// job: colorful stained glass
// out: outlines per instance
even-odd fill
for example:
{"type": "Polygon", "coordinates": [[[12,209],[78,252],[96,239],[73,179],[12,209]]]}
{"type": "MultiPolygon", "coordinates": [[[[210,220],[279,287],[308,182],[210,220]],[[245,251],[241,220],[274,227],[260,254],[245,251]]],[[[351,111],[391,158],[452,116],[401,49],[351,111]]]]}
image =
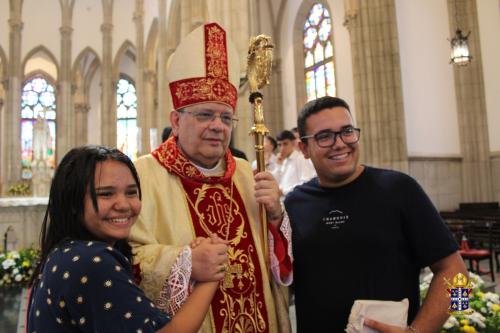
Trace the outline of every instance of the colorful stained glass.
{"type": "Polygon", "coordinates": [[[21,118],[33,118],[33,111],[32,109],[28,107],[24,107],[21,112],[21,118]]]}
{"type": "Polygon", "coordinates": [[[56,150],[56,93],[53,85],[42,76],[38,75],[30,79],[23,85],[21,99],[21,160],[23,172],[21,177],[30,179],[32,177],[31,164],[33,157],[33,126],[39,114],[47,120],[49,127],[50,137],[47,149],[47,153],[50,166],[54,169],[56,165],[56,160],[55,156],[56,150]]]}
{"type": "Polygon", "coordinates": [[[314,63],[314,58],[311,52],[307,52],[305,60],[305,67],[309,67],[313,65],[314,63]]]}
{"type": "Polygon", "coordinates": [[[312,100],[316,98],[316,89],[315,84],[314,71],[310,71],[306,72],[306,83],[307,99],[308,101],[312,100]]]}
{"type": "Polygon", "coordinates": [[[117,124],[117,141],[118,143],[117,148],[123,152],[133,160],[137,159],[137,148],[138,130],[137,126],[136,119],[118,119],[117,124]]]}
{"type": "Polygon", "coordinates": [[[136,90],[133,82],[125,77],[123,77],[118,81],[117,88],[117,147],[128,156],[132,159],[136,159],[138,151],[137,145],[138,139],[137,114],[137,99],[136,90]]]}
{"type": "Polygon", "coordinates": [[[23,106],[26,105],[32,106],[36,104],[38,101],[38,94],[35,92],[31,90],[27,91],[24,91],[22,95],[22,102],[23,106]]]}
{"type": "Polygon", "coordinates": [[[25,160],[31,162],[32,158],[32,152],[33,146],[32,142],[33,138],[33,120],[29,119],[22,119],[21,122],[21,136],[22,160],[25,160]]]}
{"type": "Polygon", "coordinates": [[[308,29],[307,29],[304,35],[304,44],[306,47],[307,48],[311,48],[314,44],[314,43],[317,38],[317,32],[316,28],[312,27],[308,29]]]}
{"type": "Polygon", "coordinates": [[[329,96],[336,96],[336,92],[334,67],[333,62],[330,62],[325,65],[326,86],[326,94],[329,96]]]}
{"type": "Polygon", "coordinates": [[[317,67],[315,71],[316,90],[316,94],[318,97],[325,96],[326,94],[326,84],[325,80],[324,65],[317,67]]]}
{"type": "Polygon", "coordinates": [[[313,25],[318,25],[323,15],[324,9],[323,5],[318,3],[318,4],[313,5],[309,13],[309,16],[308,21],[313,25]]]}
{"type": "Polygon", "coordinates": [[[321,44],[317,44],[314,51],[314,57],[315,63],[318,63],[324,60],[324,50],[322,45],[321,44]]]}
{"type": "Polygon", "coordinates": [[[331,42],[329,40],[326,44],[325,51],[325,58],[328,58],[333,56],[333,47],[331,42]]]}
{"type": "Polygon", "coordinates": [[[321,41],[325,41],[328,39],[331,32],[331,27],[330,18],[324,18],[321,23],[319,29],[319,37],[321,41]]]}
{"type": "Polygon", "coordinates": [[[40,94],[40,99],[41,103],[43,106],[48,108],[49,107],[55,102],[55,96],[53,92],[46,91],[40,94]]]}
{"type": "Polygon", "coordinates": [[[332,22],[330,14],[326,8],[321,4],[317,3],[310,9],[308,17],[304,25],[304,57],[307,99],[310,100],[327,95],[335,96],[336,92],[335,81],[335,75],[333,57],[332,30],[332,22]]]}
{"type": "Polygon", "coordinates": [[[55,150],[56,144],[55,146],[56,140],[56,125],[55,121],[48,121],[50,135],[50,139],[48,147],[48,156],[49,162],[52,168],[56,168],[55,150]]]}
{"type": "Polygon", "coordinates": [[[33,92],[34,91],[38,93],[41,93],[47,90],[47,81],[44,79],[40,77],[33,79],[32,84],[33,88],[33,92]]]}
{"type": "Polygon", "coordinates": [[[56,112],[52,110],[47,110],[45,114],[46,118],[46,119],[55,120],[56,118],[56,112]]]}

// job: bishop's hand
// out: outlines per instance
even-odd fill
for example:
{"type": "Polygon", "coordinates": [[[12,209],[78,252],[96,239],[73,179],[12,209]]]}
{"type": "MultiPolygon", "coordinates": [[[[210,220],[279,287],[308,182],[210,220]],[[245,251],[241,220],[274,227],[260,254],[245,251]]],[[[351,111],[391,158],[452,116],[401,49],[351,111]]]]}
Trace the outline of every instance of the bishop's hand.
{"type": "Polygon", "coordinates": [[[228,260],[227,252],[228,248],[227,242],[215,236],[208,238],[196,238],[190,245],[192,248],[192,269],[191,278],[197,281],[218,281],[224,278],[226,265],[228,260]]]}
{"type": "Polygon", "coordinates": [[[264,205],[267,214],[268,222],[279,228],[282,220],[282,207],[280,201],[280,191],[277,183],[271,173],[267,172],[260,172],[255,175],[255,195],[257,203],[264,205]]]}

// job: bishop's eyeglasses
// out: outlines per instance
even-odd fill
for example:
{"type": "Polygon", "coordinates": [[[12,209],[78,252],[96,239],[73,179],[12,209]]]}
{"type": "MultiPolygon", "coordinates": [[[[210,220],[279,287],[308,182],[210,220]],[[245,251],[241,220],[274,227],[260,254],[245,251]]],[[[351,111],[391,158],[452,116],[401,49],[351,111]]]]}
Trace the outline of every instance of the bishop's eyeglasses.
{"type": "Polygon", "coordinates": [[[236,127],[238,119],[234,117],[232,113],[224,112],[219,115],[211,111],[206,110],[196,111],[179,110],[176,112],[189,114],[201,123],[205,123],[215,121],[216,118],[220,118],[221,122],[225,125],[229,127],[236,127]]]}
{"type": "Polygon", "coordinates": [[[312,137],[320,148],[329,148],[335,145],[338,136],[346,144],[354,144],[358,142],[360,137],[360,129],[350,126],[346,127],[339,131],[323,130],[313,135],[303,136],[299,138],[302,140],[306,140],[312,137]]]}

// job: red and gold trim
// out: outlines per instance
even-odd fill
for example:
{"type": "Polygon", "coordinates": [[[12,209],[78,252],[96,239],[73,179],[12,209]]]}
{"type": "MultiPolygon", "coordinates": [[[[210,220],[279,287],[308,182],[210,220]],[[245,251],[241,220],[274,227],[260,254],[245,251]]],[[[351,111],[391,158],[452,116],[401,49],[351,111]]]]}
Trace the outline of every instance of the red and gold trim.
{"type": "Polygon", "coordinates": [[[269,332],[267,305],[265,301],[263,287],[265,283],[261,269],[249,218],[241,195],[233,180],[236,163],[229,150],[226,154],[226,161],[227,169],[224,175],[220,177],[205,177],[182,153],[179,149],[175,137],[171,137],[152,153],[159,163],[171,173],[179,176],[189,205],[189,211],[196,237],[207,237],[211,234],[217,234],[220,238],[228,240],[230,244],[228,252],[228,264],[225,278],[221,282],[211,303],[212,318],[215,332],[244,332],[265,333],[269,332]]]}
{"type": "Polygon", "coordinates": [[[172,136],[151,153],[159,163],[168,171],[177,175],[182,178],[188,178],[197,182],[210,183],[214,183],[222,181],[228,182],[234,174],[236,167],[236,163],[229,149],[226,150],[225,158],[226,166],[226,170],[223,176],[219,177],[207,177],[202,174],[180,150],[177,145],[177,137],[172,136]]]}
{"type": "Polygon", "coordinates": [[[235,109],[237,100],[237,88],[229,82],[228,71],[228,57],[225,31],[217,23],[212,23],[204,25],[205,39],[205,59],[206,77],[189,78],[172,82],[169,85],[175,110],[191,105],[206,102],[217,102],[226,104],[235,109]]]}
{"type": "Polygon", "coordinates": [[[193,78],[175,81],[169,84],[172,95],[173,106],[175,110],[192,105],[205,102],[216,102],[223,103],[230,106],[234,111],[236,107],[237,95],[237,89],[226,79],[205,77],[193,78]]]}

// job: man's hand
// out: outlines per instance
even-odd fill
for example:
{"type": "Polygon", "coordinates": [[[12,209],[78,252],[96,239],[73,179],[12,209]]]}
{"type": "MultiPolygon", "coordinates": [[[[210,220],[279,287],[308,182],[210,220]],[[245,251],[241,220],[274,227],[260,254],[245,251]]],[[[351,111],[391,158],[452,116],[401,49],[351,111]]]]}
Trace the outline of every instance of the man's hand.
{"type": "Polygon", "coordinates": [[[364,325],[373,329],[381,333],[403,333],[407,332],[407,329],[382,323],[374,320],[369,319],[365,319],[364,321],[364,325]]]}
{"type": "Polygon", "coordinates": [[[255,175],[255,195],[257,203],[263,204],[267,212],[268,222],[272,223],[275,227],[279,227],[282,219],[282,208],[280,202],[280,191],[277,183],[271,173],[267,172],[260,172],[255,175]]]}
{"type": "Polygon", "coordinates": [[[192,241],[190,245],[192,248],[192,279],[199,281],[219,281],[224,277],[228,258],[227,253],[228,247],[227,242],[219,238],[215,235],[214,235],[209,238],[201,238],[199,237],[192,241]]]}

